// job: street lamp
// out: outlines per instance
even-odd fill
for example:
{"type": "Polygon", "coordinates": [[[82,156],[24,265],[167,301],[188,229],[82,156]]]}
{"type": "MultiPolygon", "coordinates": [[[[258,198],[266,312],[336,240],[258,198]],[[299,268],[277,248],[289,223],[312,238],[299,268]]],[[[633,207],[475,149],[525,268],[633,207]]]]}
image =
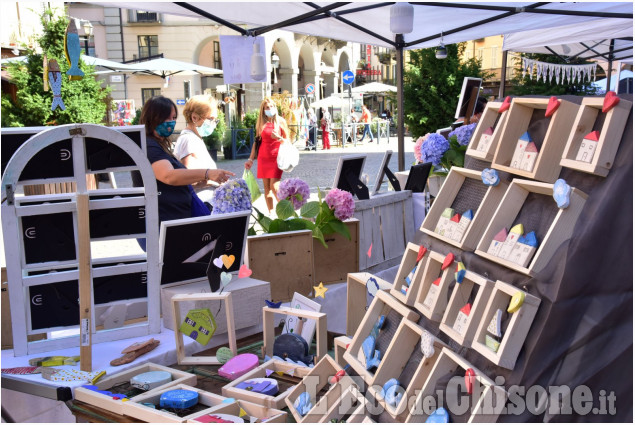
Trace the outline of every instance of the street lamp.
{"type": "Polygon", "coordinates": [[[272,52],[271,58],[271,62],[272,68],[276,69],[279,67],[280,63],[280,59],[278,55],[274,52],[272,52]]]}
{"type": "Polygon", "coordinates": [[[90,38],[93,34],[94,29],[90,21],[86,21],[83,25],[83,27],[85,35],[85,54],[89,56],[89,40],[90,38]]]}
{"type": "Polygon", "coordinates": [[[441,32],[441,37],[439,47],[438,45],[435,51],[435,57],[438,59],[443,59],[447,58],[447,50],[443,42],[443,36],[441,32]]]}

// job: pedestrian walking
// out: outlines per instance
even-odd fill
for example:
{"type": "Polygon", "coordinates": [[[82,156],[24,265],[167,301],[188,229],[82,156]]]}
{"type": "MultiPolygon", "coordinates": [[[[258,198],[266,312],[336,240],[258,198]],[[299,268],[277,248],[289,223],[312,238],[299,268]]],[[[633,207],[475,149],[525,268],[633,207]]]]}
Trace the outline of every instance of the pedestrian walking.
{"type": "Polygon", "coordinates": [[[329,136],[331,121],[331,116],[327,108],[322,108],[322,113],[321,126],[322,130],[323,150],[330,150],[330,140],[329,136]]]}
{"type": "Polygon", "coordinates": [[[371,114],[366,105],[362,105],[362,114],[361,121],[364,125],[364,130],[361,139],[358,141],[362,142],[368,133],[371,139],[370,143],[374,143],[374,138],[370,127],[371,123],[371,114]]]}

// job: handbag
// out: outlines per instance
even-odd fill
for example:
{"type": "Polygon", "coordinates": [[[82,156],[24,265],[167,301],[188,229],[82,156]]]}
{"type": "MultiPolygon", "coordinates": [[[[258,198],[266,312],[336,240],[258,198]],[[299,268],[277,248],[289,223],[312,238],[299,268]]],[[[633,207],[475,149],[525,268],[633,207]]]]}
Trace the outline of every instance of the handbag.
{"type": "Polygon", "coordinates": [[[205,204],[198,196],[191,185],[188,185],[188,188],[192,197],[191,204],[191,217],[207,216],[211,214],[210,210],[205,204]]]}
{"type": "Polygon", "coordinates": [[[290,172],[298,165],[299,161],[299,152],[290,142],[286,142],[281,144],[278,151],[277,158],[277,164],[279,169],[286,172],[290,172]]]}

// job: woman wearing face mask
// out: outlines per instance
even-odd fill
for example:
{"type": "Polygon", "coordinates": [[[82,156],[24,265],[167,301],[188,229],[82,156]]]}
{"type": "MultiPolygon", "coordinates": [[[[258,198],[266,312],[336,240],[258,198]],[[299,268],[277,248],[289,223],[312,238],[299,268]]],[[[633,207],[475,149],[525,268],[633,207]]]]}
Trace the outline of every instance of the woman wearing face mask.
{"type": "Polygon", "coordinates": [[[157,181],[159,220],[163,221],[186,218],[209,214],[209,211],[196,195],[192,187],[207,187],[214,181],[220,183],[227,181],[234,173],[225,170],[206,168],[198,168],[188,169],[172,154],[170,137],[176,124],[177,108],[173,101],[163,96],[154,96],[144,104],[139,123],[146,125],[146,136],[147,156],[150,162],[157,181]]]}
{"type": "Polygon", "coordinates": [[[289,131],[285,119],[281,117],[277,114],[277,107],[271,98],[266,98],[261,102],[260,111],[256,125],[256,136],[261,138],[261,143],[252,145],[252,150],[248,160],[244,165],[247,170],[251,169],[255,158],[258,160],[257,177],[263,179],[266,204],[270,214],[274,207],[274,198],[277,202],[277,192],[282,172],[277,165],[277,157],[279,148],[281,143],[288,142],[288,137],[289,131]]]}
{"type": "MultiPolygon", "coordinates": [[[[184,107],[183,114],[186,120],[186,128],[182,130],[174,146],[174,155],[189,169],[217,169],[216,165],[209,153],[205,144],[202,138],[212,134],[217,124],[217,104],[215,99],[208,95],[197,95],[189,99],[184,107]]],[[[209,207],[211,207],[210,203],[214,193],[212,189],[198,189],[196,192],[200,199],[209,207]]]]}

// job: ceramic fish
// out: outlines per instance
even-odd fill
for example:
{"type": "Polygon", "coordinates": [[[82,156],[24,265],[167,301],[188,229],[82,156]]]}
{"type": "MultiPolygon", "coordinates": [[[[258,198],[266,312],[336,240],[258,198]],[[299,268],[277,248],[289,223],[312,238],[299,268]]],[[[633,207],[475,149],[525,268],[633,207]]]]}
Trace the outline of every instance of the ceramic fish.
{"type": "Polygon", "coordinates": [[[366,369],[369,370],[374,367],[378,367],[381,360],[381,353],[377,350],[375,350],[377,336],[379,335],[379,332],[383,327],[385,323],[385,316],[381,315],[378,319],[376,323],[371,331],[370,335],[366,338],[362,344],[362,349],[365,357],[366,363],[366,369]]]}
{"type": "Polygon", "coordinates": [[[61,96],[61,90],[62,80],[60,68],[55,59],[51,59],[48,64],[48,81],[50,85],[51,89],[53,93],[53,101],[51,106],[51,110],[54,111],[59,107],[61,110],[65,110],[65,106],[63,100],[61,96]]]}
{"type": "Polygon", "coordinates": [[[305,416],[313,407],[310,401],[310,396],[308,392],[303,392],[296,400],[294,403],[294,407],[300,416],[305,416]]]}
{"type": "Polygon", "coordinates": [[[265,300],[267,307],[276,309],[281,307],[282,302],[275,302],[267,300],[265,300]]]}
{"type": "Polygon", "coordinates": [[[78,66],[81,50],[77,26],[76,25],[75,19],[70,19],[66,30],[65,41],[65,52],[68,64],[69,64],[70,68],[66,73],[70,78],[72,80],[78,80],[83,79],[84,73],[78,66]]]}
{"type": "Polygon", "coordinates": [[[384,385],[382,389],[383,396],[386,403],[391,406],[396,407],[399,403],[404,395],[405,391],[401,386],[397,379],[391,378],[384,385]]]}

